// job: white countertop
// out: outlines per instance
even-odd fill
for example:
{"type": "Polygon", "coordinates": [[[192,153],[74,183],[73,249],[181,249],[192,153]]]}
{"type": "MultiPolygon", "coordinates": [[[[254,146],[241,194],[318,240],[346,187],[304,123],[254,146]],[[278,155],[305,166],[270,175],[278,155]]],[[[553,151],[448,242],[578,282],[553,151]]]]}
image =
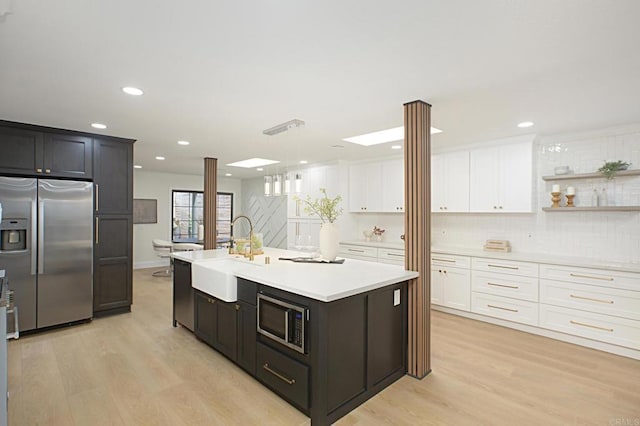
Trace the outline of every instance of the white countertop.
{"type": "MultiPolygon", "coordinates": [[[[279,257],[299,257],[299,252],[264,247],[265,254],[255,256],[254,262],[260,266],[248,264],[244,267],[234,268],[233,272],[235,276],[324,302],[328,302],[384,287],[388,285],[418,277],[418,272],[406,271],[400,266],[350,259],[346,259],[343,264],[325,264],[295,263],[290,261],[278,260],[279,257]],[[265,256],[270,256],[270,264],[265,264],[265,256]]],[[[219,259],[234,257],[240,262],[248,263],[248,261],[240,256],[230,256],[224,249],[174,253],[174,257],[191,263],[196,262],[214,262],[219,259]]]]}
{"type": "Polygon", "coordinates": [[[513,252],[506,253],[500,252],[490,252],[479,249],[464,247],[450,246],[446,247],[431,247],[431,253],[450,254],[497,259],[512,260],[539,263],[558,265],[563,265],[619,271],[640,273],[640,263],[627,263],[604,261],[603,260],[545,254],[535,253],[513,252]]]}
{"type": "Polygon", "coordinates": [[[405,249],[405,245],[403,241],[399,240],[398,242],[390,242],[382,241],[380,242],[376,241],[354,240],[349,241],[340,241],[340,244],[345,244],[363,246],[369,247],[384,248],[398,249],[403,250],[405,249]]]}

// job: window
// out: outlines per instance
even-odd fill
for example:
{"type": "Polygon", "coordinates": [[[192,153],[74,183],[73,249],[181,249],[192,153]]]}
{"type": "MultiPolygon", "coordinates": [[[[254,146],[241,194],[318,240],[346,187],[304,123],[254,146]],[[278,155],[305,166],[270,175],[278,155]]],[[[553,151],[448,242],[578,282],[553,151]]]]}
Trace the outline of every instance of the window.
{"type": "MultiPolygon", "coordinates": [[[[172,190],[172,242],[198,242],[198,227],[204,223],[204,196],[203,191],[172,190]]],[[[217,237],[218,241],[223,242],[228,241],[231,236],[231,227],[233,199],[233,193],[217,193],[217,208],[216,217],[217,237]]]]}

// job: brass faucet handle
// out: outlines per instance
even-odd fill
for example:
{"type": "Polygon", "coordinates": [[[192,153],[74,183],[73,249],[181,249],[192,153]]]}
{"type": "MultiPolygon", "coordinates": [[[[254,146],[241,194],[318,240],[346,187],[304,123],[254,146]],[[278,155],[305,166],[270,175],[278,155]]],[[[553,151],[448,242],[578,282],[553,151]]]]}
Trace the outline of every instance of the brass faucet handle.
{"type": "Polygon", "coordinates": [[[228,253],[231,254],[235,253],[234,252],[233,245],[234,247],[234,240],[231,236],[229,243],[228,253]]]}

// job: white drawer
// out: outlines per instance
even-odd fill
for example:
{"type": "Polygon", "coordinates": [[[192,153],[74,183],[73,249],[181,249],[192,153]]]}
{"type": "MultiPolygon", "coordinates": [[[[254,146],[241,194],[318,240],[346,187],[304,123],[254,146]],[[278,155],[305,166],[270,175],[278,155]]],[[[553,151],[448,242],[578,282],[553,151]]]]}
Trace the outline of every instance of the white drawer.
{"type": "Polygon", "coordinates": [[[604,287],[541,279],[540,284],[540,302],[552,305],[572,308],[631,319],[640,320],[640,291],[622,290],[604,287]]]}
{"type": "Polygon", "coordinates": [[[636,273],[587,268],[541,264],[540,267],[540,277],[548,279],[587,284],[630,290],[640,291],[640,274],[636,273]]]}
{"type": "Polygon", "coordinates": [[[353,256],[362,257],[369,257],[377,259],[377,248],[373,247],[353,245],[347,244],[340,244],[339,250],[339,254],[345,257],[355,257],[353,256]]]}
{"type": "Polygon", "coordinates": [[[471,293],[471,311],[480,314],[535,326],[538,325],[538,303],[475,292],[471,293]]]}
{"type": "Polygon", "coordinates": [[[533,277],[538,278],[538,264],[534,263],[497,259],[483,258],[472,258],[472,269],[476,270],[493,272],[516,275],[533,277]]]}
{"type": "Polygon", "coordinates": [[[384,263],[388,263],[404,265],[405,261],[405,254],[404,250],[398,249],[378,248],[378,261],[384,263]]]}
{"type": "Polygon", "coordinates": [[[536,278],[512,275],[490,272],[472,270],[472,287],[473,291],[509,297],[534,302],[538,302],[538,279],[536,278]]]}
{"type": "Polygon", "coordinates": [[[431,265],[435,266],[456,267],[469,269],[471,264],[470,257],[454,255],[433,253],[431,256],[431,265]]]}
{"type": "Polygon", "coordinates": [[[540,327],[618,345],[635,349],[640,349],[640,321],[626,319],[573,309],[542,304],[540,304],[540,327]]]}

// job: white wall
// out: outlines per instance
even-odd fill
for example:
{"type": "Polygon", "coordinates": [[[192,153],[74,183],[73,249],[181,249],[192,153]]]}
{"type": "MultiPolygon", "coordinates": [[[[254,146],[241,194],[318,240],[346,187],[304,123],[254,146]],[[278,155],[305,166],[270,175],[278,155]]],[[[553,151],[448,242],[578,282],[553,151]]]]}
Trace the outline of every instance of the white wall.
{"type": "MultiPolygon", "coordinates": [[[[624,160],[632,164],[632,169],[640,168],[640,126],[629,126],[579,134],[550,136],[541,138],[534,144],[534,214],[433,214],[432,219],[432,245],[437,246],[461,246],[481,249],[487,238],[509,239],[515,252],[545,253],[566,256],[589,258],[615,262],[640,263],[640,212],[545,212],[540,209],[551,205],[550,194],[552,182],[542,181],[542,176],[553,175],[555,166],[569,165],[575,173],[592,173],[606,161],[624,160]]],[[[616,178],[609,182],[603,179],[595,179],[568,181],[558,181],[564,194],[566,186],[573,185],[576,189],[577,195],[575,201],[576,206],[590,206],[592,189],[606,187],[610,204],[627,205],[640,205],[640,177],[616,178]]]]}
{"type": "MultiPolygon", "coordinates": [[[[197,190],[202,191],[204,186],[204,176],[166,173],[138,170],[134,170],[134,198],[151,199],[157,199],[157,208],[158,222],[154,224],[134,224],[133,235],[133,254],[134,269],[161,266],[165,263],[155,253],[152,246],[152,239],[158,239],[171,240],[171,200],[172,190],[197,190]]],[[[218,192],[230,192],[234,194],[234,213],[235,215],[241,199],[241,181],[237,179],[218,177],[218,192]]]]}

